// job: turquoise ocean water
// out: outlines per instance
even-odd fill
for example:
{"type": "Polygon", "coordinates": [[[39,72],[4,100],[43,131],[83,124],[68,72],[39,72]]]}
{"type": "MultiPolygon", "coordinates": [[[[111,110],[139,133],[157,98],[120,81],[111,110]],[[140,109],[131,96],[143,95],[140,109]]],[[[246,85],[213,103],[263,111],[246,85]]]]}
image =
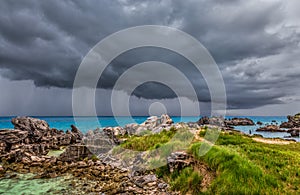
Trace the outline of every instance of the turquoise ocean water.
{"type": "MultiPolygon", "coordinates": [[[[141,123],[145,121],[148,116],[123,117],[95,117],[97,118],[91,117],[77,117],[76,120],[72,116],[68,117],[42,117],[38,116],[40,117],[35,117],[46,121],[49,123],[50,127],[63,130],[68,130],[72,124],[76,125],[82,132],[87,132],[88,130],[95,129],[98,127],[106,127],[125,126],[125,125],[133,122],[137,123],[141,123]]],[[[249,130],[251,130],[252,134],[260,134],[266,137],[278,137],[282,138],[291,134],[286,133],[280,133],[282,132],[277,133],[267,132],[256,132],[255,130],[261,126],[255,125],[257,126],[239,126],[235,127],[236,129],[249,134],[249,130]]],[[[264,125],[273,123],[275,124],[274,120],[279,124],[287,120],[286,116],[237,116],[240,117],[246,117],[252,119],[255,123],[260,120],[264,125]]],[[[11,119],[15,117],[0,117],[0,129],[10,129],[14,127],[11,123],[11,119]]],[[[182,117],[174,116],[170,118],[172,118],[175,123],[180,122],[195,122],[201,117],[182,117]]],[[[300,141],[299,138],[292,138],[298,141],[300,141]]],[[[229,116],[225,118],[231,118],[235,116],[229,116]]]]}

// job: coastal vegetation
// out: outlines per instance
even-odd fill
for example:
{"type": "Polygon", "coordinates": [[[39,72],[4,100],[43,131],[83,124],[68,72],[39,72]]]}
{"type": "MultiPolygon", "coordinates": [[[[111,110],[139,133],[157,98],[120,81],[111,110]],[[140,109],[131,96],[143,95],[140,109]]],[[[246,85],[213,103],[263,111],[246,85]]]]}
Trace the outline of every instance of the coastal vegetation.
{"type": "MultiPolygon", "coordinates": [[[[167,143],[176,133],[176,131],[173,127],[170,131],[163,130],[161,133],[157,134],[152,134],[150,133],[144,134],[137,136],[136,135],[134,136],[129,137],[127,141],[120,145],[124,148],[139,151],[144,151],[158,148],[163,144],[167,143]]],[[[147,132],[149,131],[144,131],[147,132]]]]}
{"type": "MultiPolygon", "coordinates": [[[[251,136],[243,135],[237,132],[222,132],[219,137],[215,145],[204,155],[200,155],[199,150],[202,145],[209,147],[210,143],[195,139],[193,141],[188,148],[188,152],[196,163],[181,170],[177,170],[171,173],[167,166],[161,167],[156,169],[157,176],[162,178],[170,184],[173,190],[178,190],[182,193],[201,194],[297,194],[300,190],[300,143],[293,142],[284,145],[260,143],[253,140],[251,136]],[[203,176],[196,166],[200,163],[206,165],[216,175],[209,185],[203,188],[203,176]]],[[[126,142],[121,145],[124,147],[137,150],[150,150],[162,146],[170,140],[176,134],[174,129],[171,131],[163,131],[158,134],[129,137],[126,142]]],[[[209,129],[203,128],[198,134],[200,138],[204,136],[209,129]]]]}

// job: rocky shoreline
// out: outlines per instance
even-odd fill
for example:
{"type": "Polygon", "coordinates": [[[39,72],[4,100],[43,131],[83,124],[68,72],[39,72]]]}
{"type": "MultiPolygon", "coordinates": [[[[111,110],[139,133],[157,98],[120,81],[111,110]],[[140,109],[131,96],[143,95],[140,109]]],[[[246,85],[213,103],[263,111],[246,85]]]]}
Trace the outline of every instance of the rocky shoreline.
{"type": "MultiPolygon", "coordinates": [[[[65,132],[50,128],[46,122],[38,119],[26,117],[12,119],[15,129],[0,131],[0,178],[13,178],[18,173],[32,173],[36,175],[31,179],[54,178],[69,174],[81,181],[74,185],[82,194],[88,193],[123,194],[177,194],[177,192],[171,192],[168,184],[157,178],[151,171],[138,173],[112,166],[104,162],[96,156],[92,154],[83,141],[84,137],[80,131],[74,126],[70,127],[73,130],[65,132]],[[61,154],[56,156],[50,154],[54,151],[61,151],[61,154]]],[[[108,143],[114,140],[107,139],[108,143]]]]}
{"type": "MultiPolygon", "coordinates": [[[[300,127],[300,113],[293,116],[287,116],[288,121],[286,122],[282,122],[279,126],[276,121],[272,121],[272,123],[270,124],[266,124],[264,127],[262,122],[258,120],[257,125],[261,126],[255,130],[257,132],[283,132],[288,133],[291,135],[284,138],[288,138],[299,137],[300,127]]],[[[201,117],[197,122],[198,126],[209,125],[221,127],[224,130],[234,130],[235,125],[236,126],[255,126],[255,124],[251,119],[247,118],[239,118],[225,119],[221,117],[201,117]]]]}
{"type": "MultiPolygon", "coordinates": [[[[279,125],[275,124],[267,125],[263,127],[257,129],[256,131],[261,132],[259,131],[266,132],[283,132],[290,133],[290,136],[286,137],[287,138],[299,137],[300,127],[300,113],[293,116],[287,116],[288,121],[287,122],[283,122],[279,125]]],[[[276,122],[275,120],[274,122],[276,122]]]]}
{"type": "MultiPolygon", "coordinates": [[[[0,178],[14,178],[18,174],[26,174],[31,173],[35,175],[30,179],[45,179],[63,177],[67,175],[71,176],[75,182],[70,182],[70,189],[63,193],[69,194],[96,194],[100,193],[111,194],[180,194],[171,190],[169,184],[157,177],[153,171],[146,169],[136,169],[137,165],[145,162],[143,160],[149,158],[148,152],[141,152],[129,161],[125,162],[121,158],[112,155],[115,147],[125,142],[128,136],[142,136],[148,133],[155,134],[176,129],[184,128],[194,133],[205,126],[221,128],[224,131],[234,131],[234,126],[252,126],[256,124],[251,120],[246,118],[233,118],[228,120],[218,117],[203,117],[196,122],[174,124],[171,118],[167,115],[149,117],[143,124],[129,124],[123,127],[108,127],[101,129],[91,130],[84,135],[76,127],[72,125],[70,130],[66,132],[49,127],[47,122],[39,119],[27,117],[19,117],[12,119],[13,129],[0,130],[0,178]]],[[[275,125],[267,125],[256,130],[257,131],[282,132],[289,132],[293,136],[299,136],[300,120],[299,114],[294,116],[288,116],[288,122],[283,123],[279,126],[275,125]]],[[[183,169],[186,167],[197,164],[190,158],[188,154],[182,151],[175,151],[166,158],[167,167],[170,173],[183,169]]],[[[209,184],[214,175],[205,165],[198,165],[198,169],[201,169],[206,182],[205,187],[209,184]]]]}

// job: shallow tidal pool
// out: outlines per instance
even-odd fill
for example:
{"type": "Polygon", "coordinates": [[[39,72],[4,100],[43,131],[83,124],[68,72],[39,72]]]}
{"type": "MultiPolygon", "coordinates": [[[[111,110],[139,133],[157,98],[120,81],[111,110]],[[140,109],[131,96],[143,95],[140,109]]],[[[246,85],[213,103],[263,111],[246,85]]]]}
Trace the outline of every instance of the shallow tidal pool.
{"type": "Polygon", "coordinates": [[[51,194],[63,194],[67,193],[68,189],[70,189],[72,179],[75,179],[70,175],[48,179],[33,179],[34,175],[35,174],[17,174],[15,177],[11,178],[4,178],[0,179],[0,194],[11,195],[28,195],[51,194]]]}

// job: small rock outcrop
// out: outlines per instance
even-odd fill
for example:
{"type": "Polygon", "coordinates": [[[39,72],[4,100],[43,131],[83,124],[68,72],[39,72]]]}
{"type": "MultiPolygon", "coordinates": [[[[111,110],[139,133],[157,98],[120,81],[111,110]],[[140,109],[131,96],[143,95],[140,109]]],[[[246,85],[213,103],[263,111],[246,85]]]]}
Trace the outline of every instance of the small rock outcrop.
{"type": "Polygon", "coordinates": [[[300,121],[300,113],[297,114],[293,116],[287,116],[288,121],[287,122],[283,122],[280,126],[282,128],[288,129],[287,132],[291,134],[291,137],[299,137],[300,121]]]}
{"type": "Polygon", "coordinates": [[[286,129],[295,128],[300,128],[300,113],[297,114],[293,116],[287,116],[288,121],[287,122],[283,122],[280,126],[282,128],[288,128],[286,129]]]}
{"type": "Polygon", "coordinates": [[[211,117],[203,116],[205,117],[201,117],[197,122],[197,124],[201,126],[206,125],[222,126],[224,127],[225,125],[224,121],[226,120],[222,117],[211,117]]]}
{"type": "Polygon", "coordinates": [[[239,118],[225,119],[222,117],[208,117],[206,116],[201,118],[197,121],[198,125],[211,125],[218,126],[226,128],[233,129],[233,126],[251,126],[256,124],[250,119],[248,118],[239,118]]]}
{"type": "Polygon", "coordinates": [[[286,132],[286,130],[281,129],[279,126],[275,125],[267,125],[267,126],[259,128],[255,131],[260,132],[264,132],[262,131],[269,132],[286,132]]]}
{"type": "Polygon", "coordinates": [[[299,137],[300,132],[300,128],[293,128],[287,131],[287,132],[291,134],[291,137],[299,137]]]}
{"type": "Polygon", "coordinates": [[[191,165],[192,165],[193,162],[190,157],[186,152],[182,152],[178,151],[178,152],[171,153],[171,154],[167,159],[168,166],[169,170],[171,173],[175,171],[173,170],[177,170],[179,171],[191,165]]]}
{"type": "Polygon", "coordinates": [[[141,135],[143,132],[148,130],[152,132],[153,133],[158,133],[162,131],[164,129],[168,130],[169,129],[172,127],[173,121],[168,115],[164,114],[159,117],[155,116],[148,117],[146,121],[141,124],[134,124],[136,123],[131,124],[127,124],[124,128],[128,135],[141,135]]]}
{"type": "Polygon", "coordinates": [[[256,124],[250,119],[248,118],[233,118],[231,119],[227,119],[225,120],[225,124],[228,126],[252,126],[256,124]]]}
{"type": "Polygon", "coordinates": [[[107,127],[103,129],[103,131],[109,139],[114,140],[112,141],[116,144],[120,144],[121,142],[122,141],[118,139],[118,136],[123,136],[127,134],[128,134],[126,130],[124,128],[120,127],[107,127]]]}
{"type": "Polygon", "coordinates": [[[262,125],[264,124],[260,121],[259,120],[256,124],[261,126],[262,125]]]}

